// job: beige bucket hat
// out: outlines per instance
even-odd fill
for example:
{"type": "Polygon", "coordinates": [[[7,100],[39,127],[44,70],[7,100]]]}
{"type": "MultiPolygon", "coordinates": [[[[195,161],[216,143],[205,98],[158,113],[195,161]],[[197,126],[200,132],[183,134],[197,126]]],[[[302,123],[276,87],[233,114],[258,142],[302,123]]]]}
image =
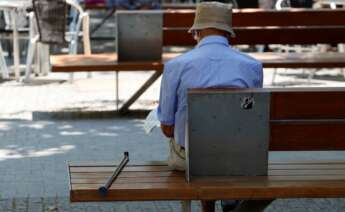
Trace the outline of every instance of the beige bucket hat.
{"type": "Polygon", "coordinates": [[[226,31],[230,33],[232,37],[235,37],[235,34],[232,28],[232,8],[231,4],[226,4],[218,2],[202,2],[197,5],[194,22],[193,26],[189,29],[190,34],[193,30],[199,30],[209,28],[214,28],[226,31]]]}

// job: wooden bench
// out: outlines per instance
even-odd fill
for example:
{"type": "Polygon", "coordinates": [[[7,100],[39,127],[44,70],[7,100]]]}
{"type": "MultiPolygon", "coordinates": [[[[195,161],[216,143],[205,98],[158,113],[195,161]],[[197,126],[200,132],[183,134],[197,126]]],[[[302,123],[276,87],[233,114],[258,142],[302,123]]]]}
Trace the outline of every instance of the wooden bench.
{"type": "MultiPolygon", "coordinates": [[[[345,196],[345,160],[320,160],[283,160],[269,161],[269,167],[268,176],[261,176],[207,177],[200,177],[187,184],[183,172],[173,171],[163,162],[133,163],[126,167],[112,186],[107,196],[98,195],[98,187],[105,183],[116,167],[115,162],[99,162],[77,163],[69,162],[70,186],[70,202],[99,201],[121,201],[186,200],[258,199],[297,198],[332,198],[345,196]]],[[[345,150],[345,134],[343,133],[345,125],[345,88],[303,88],[281,89],[231,90],[195,90],[190,93],[208,94],[217,92],[224,93],[233,93],[245,91],[254,92],[267,92],[271,93],[270,108],[270,132],[269,151],[340,151],[345,150]]]]}
{"type": "MultiPolygon", "coordinates": [[[[237,36],[231,39],[230,44],[235,45],[246,44],[250,45],[261,44],[314,44],[323,43],[330,44],[345,43],[345,10],[319,10],[297,9],[280,11],[272,10],[248,9],[235,10],[233,14],[233,22],[234,30],[237,36]]],[[[163,68],[163,64],[166,59],[171,58],[177,54],[164,53],[162,61],[122,63],[118,62],[116,54],[73,55],[59,55],[51,57],[52,72],[104,71],[124,71],[153,70],[157,72],[145,83],[146,86],[140,88],[130,99],[129,104],[124,104],[119,111],[126,112],[131,104],[159,77],[163,68]]],[[[263,53],[252,53],[252,56],[261,61],[265,67],[276,68],[336,68],[345,67],[345,53],[330,52],[324,53],[292,53],[267,52],[263,53]]],[[[187,31],[193,23],[194,15],[194,10],[170,10],[163,13],[163,46],[193,46],[196,44],[191,35],[187,31]]]]}

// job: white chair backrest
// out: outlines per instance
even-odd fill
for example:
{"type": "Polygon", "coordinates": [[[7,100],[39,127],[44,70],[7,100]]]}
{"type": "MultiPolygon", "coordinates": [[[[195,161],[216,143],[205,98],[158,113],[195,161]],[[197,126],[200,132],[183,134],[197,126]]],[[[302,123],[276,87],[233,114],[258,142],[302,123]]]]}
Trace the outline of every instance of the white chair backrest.
{"type": "Polygon", "coordinates": [[[290,3],[289,5],[289,0],[278,0],[275,5],[275,9],[280,10],[284,9],[285,8],[286,8],[287,5],[289,8],[290,3]],[[282,5],[285,4],[286,6],[282,5]]]}
{"type": "MultiPolygon", "coordinates": [[[[25,28],[27,26],[28,22],[27,18],[26,17],[27,14],[25,8],[19,8],[17,13],[16,14],[17,20],[17,24],[16,24],[18,28],[25,28]]],[[[6,10],[3,11],[4,15],[4,19],[5,23],[7,29],[13,29],[12,23],[12,19],[10,11],[6,10]]]]}
{"type": "Polygon", "coordinates": [[[75,9],[81,14],[85,12],[84,11],[81,6],[77,0],[66,0],[66,3],[73,7],[75,9]]]}
{"type": "Polygon", "coordinates": [[[70,15],[72,16],[72,21],[69,26],[68,29],[68,33],[70,37],[71,35],[70,44],[70,53],[74,53],[73,54],[77,53],[78,36],[82,29],[83,34],[84,52],[86,54],[91,54],[90,42],[89,33],[89,17],[88,15],[83,9],[80,5],[78,0],[65,0],[67,4],[71,6],[72,10],[70,15]]]}

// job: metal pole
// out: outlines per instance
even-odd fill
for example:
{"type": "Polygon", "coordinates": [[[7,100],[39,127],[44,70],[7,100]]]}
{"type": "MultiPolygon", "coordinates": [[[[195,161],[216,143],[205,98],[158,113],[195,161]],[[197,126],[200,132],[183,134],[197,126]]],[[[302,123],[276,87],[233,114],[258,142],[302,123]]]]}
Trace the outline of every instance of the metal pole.
{"type": "Polygon", "coordinates": [[[162,71],[155,71],[155,72],[136,92],[128,101],[123,104],[119,111],[120,114],[124,114],[128,112],[129,107],[147,90],[161,75],[162,73],[162,71]]]}
{"type": "Polygon", "coordinates": [[[90,36],[94,35],[94,34],[107,20],[113,16],[113,15],[116,11],[116,7],[113,7],[109,13],[105,16],[101,22],[102,23],[100,23],[93,28],[90,33],[90,36]]]}
{"type": "Polygon", "coordinates": [[[116,109],[118,112],[119,108],[119,73],[117,70],[115,73],[116,80],[115,78],[116,90],[116,109]]]}
{"type": "Polygon", "coordinates": [[[100,187],[98,190],[99,194],[103,196],[106,196],[108,192],[108,190],[111,186],[113,183],[117,178],[123,169],[129,161],[129,154],[128,152],[124,152],[124,157],[120,164],[116,169],[113,174],[108,180],[105,185],[100,187]]]}
{"type": "Polygon", "coordinates": [[[15,78],[18,82],[20,79],[20,72],[19,67],[20,63],[19,58],[20,57],[18,36],[17,25],[17,11],[18,10],[15,9],[11,10],[12,25],[13,33],[13,50],[14,66],[15,78]]]}

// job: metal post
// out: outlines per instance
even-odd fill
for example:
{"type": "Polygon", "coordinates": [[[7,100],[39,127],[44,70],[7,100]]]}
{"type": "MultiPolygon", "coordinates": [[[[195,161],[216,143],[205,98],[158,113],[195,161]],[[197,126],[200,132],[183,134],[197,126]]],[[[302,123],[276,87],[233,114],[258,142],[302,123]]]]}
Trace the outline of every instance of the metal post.
{"type": "Polygon", "coordinates": [[[5,79],[9,78],[9,74],[6,62],[4,57],[2,47],[0,42],[0,67],[2,72],[2,76],[4,80],[5,79]]]}
{"type": "Polygon", "coordinates": [[[160,77],[162,73],[161,71],[155,71],[155,72],[142,86],[127,102],[123,104],[119,111],[122,115],[123,114],[127,113],[129,108],[144,92],[160,77]]]}
{"type": "Polygon", "coordinates": [[[113,7],[109,13],[105,16],[101,22],[102,23],[100,23],[93,28],[90,33],[91,36],[104,24],[107,20],[113,16],[116,11],[116,7],[113,7]]]}
{"type": "Polygon", "coordinates": [[[116,92],[115,90],[116,96],[116,109],[118,112],[119,106],[119,73],[117,70],[115,73],[115,79],[116,77],[115,81],[116,85],[115,84],[116,88],[116,92]]]}
{"type": "Polygon", "coordinates": [[[14,56],[13,54],[14,60],[14,67],[15,77],[18,82],[20,78],[19,62],[20,64],[19,57],[19,46],[18,39],[17,22],[17,13],[16,9],[13,9],[11,12],[12,23],[13,33],[13,48],[14,56]]]}

